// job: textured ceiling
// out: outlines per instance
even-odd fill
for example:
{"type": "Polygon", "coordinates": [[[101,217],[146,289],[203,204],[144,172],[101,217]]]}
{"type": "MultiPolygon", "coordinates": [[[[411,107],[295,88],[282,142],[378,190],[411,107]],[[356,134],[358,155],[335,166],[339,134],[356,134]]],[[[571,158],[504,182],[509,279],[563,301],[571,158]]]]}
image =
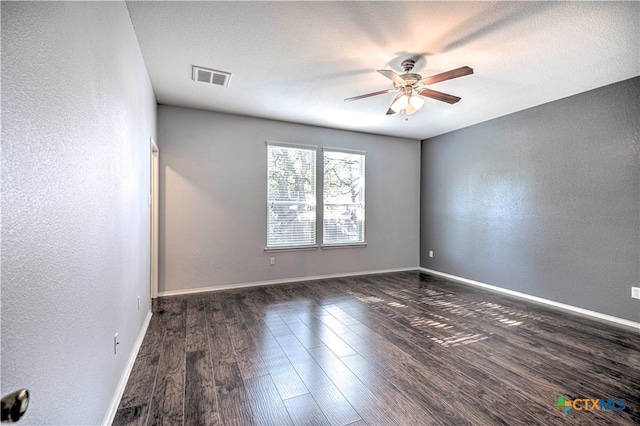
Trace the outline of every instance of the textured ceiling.
{"type": "Polygon", "coordinates": [[[127,5],[159,103],[344,129],[423,139],[615,82],[640,75],[640,2],[238,2],[149,2],[129,1],[127,5]],[[346,103],[342,99],[392,87],[391,81],[376,73],[375,69],[390,68],[400,73],[402,60],[415,55],[421,57],[413,71],[427,76],[465,65],[474,68],[476,74],[432,85],[433,89],[460,96],[462,100],[454,106],[426,98],[424,108],[408,118],[384,115],[394,95],[387,94],[346,103]],[[233,73],[229,88],[191,81],[191,65],[198,65],[233,73]]]}

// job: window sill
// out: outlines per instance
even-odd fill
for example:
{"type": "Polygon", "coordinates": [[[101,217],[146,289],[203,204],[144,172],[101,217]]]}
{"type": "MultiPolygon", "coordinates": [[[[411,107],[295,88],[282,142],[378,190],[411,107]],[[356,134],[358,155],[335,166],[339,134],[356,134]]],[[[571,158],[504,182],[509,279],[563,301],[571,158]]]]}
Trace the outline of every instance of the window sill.
{"type": "Polygon", "coordinates": [[[322,250],[323,249],[331,249],[350,248],[363,248],[367,246],[367,243],[348,243],[346,244],[333,244],[321,245],[322,250]]]}
{"type": "Polygon", "coordinates": [[[318,250],[318,245],[311,245],[309,246],[295,246],[273,247],[265,247],[264,250],[266,252],[272,252],[293,251],[318,250]]]}

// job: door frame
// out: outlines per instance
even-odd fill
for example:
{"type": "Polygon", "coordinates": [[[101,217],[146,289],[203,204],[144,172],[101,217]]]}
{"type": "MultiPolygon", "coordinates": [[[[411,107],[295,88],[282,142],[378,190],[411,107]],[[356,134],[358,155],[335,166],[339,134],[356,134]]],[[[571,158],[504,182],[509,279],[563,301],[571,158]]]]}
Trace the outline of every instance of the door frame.
{"type": "Polygon", "coordinates": [[[150,208],[150,282],[150,291],[151,299],[158,298],[158,262],[159,230],[159,149],[152,136],[150,142],[150,196],[149,200],[150,208]]]}

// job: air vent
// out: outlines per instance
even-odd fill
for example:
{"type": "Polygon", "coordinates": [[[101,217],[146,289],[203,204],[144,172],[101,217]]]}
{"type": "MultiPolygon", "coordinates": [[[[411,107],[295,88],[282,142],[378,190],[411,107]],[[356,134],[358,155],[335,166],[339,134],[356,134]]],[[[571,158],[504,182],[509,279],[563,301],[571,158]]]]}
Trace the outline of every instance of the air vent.
{"type": "Polygon", "coordinates": [[[223,86],[228,87],[231,76],[231,74],[226,72],[210,69],[205,68],[197,66],[193,66],[192,79],[197,82],[201,82],[223,86]]]}

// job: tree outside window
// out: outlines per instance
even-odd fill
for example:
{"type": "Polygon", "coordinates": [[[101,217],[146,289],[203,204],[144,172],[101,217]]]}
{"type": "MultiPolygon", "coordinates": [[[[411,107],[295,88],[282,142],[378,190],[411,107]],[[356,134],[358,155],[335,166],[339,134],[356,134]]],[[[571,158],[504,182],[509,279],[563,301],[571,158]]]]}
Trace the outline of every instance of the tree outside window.
{"type": "Polygon", "coordinates": [[[268,189],[267,193],[268,213],[267,247],[289,247],[304,246],[316,244],[316,149],[291,146],[268,145],[268,189]]]}
{"type": "Polygon", "coordinates": [[[354,153],[324,149],[323,157],[323,244],[327,245],[338,244],[344,244],[365,243],[365,155],[361,153],[354,153]]]}

